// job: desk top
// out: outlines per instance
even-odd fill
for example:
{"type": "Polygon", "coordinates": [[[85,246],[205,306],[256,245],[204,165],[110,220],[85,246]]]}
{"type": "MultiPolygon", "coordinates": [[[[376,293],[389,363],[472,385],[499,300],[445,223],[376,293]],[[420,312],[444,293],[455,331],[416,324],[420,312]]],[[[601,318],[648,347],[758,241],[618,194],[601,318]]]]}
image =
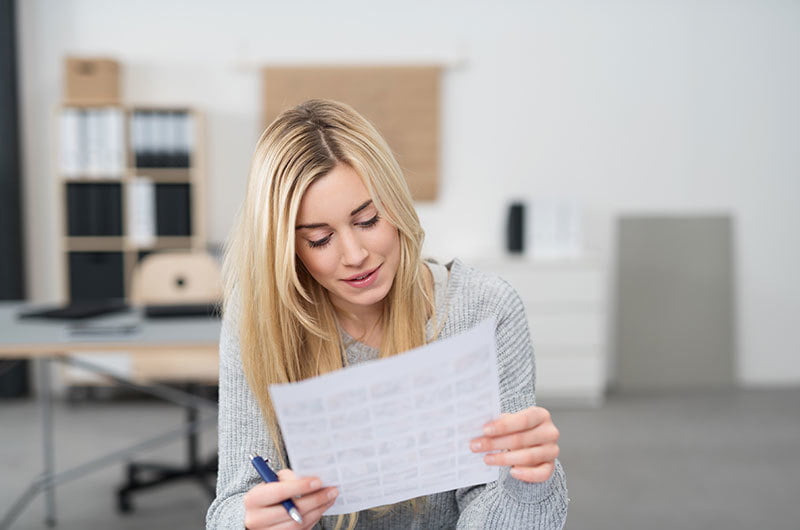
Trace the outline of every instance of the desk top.
{"type": "Polygon", "coordinates": [[[113,314],[83,320],[65,321],[33,318],[19,319],[16,315],[21,311],[36,308],[25,302],[0,302],[0,358],[12,358],[45,356],[77,352],[104,351],[148,352],[166,348],[173,350],[203,350],[216,351],[218,347],[221,322],[218,318],[208,317],[146,319],[140,308],[132,308],[130,312],[113,314]]]}

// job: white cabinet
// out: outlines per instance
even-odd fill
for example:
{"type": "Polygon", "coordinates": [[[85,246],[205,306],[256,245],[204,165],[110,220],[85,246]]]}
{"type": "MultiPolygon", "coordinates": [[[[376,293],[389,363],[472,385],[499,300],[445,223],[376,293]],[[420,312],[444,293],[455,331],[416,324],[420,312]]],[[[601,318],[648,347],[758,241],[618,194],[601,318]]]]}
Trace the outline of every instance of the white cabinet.
{"type": "Polygon", "coordinates": [[[554,402],[597,406],[602,403],[606,382],[608,331],[608,271],[599,260],[585,259],[554,260],[550,261],[508,257],[500,259],[471,261],[476,267],[496,274],[508,281],[518,292],[525,306],[533,341],[537,368],[537,402],[544,406],[554,402]]]}

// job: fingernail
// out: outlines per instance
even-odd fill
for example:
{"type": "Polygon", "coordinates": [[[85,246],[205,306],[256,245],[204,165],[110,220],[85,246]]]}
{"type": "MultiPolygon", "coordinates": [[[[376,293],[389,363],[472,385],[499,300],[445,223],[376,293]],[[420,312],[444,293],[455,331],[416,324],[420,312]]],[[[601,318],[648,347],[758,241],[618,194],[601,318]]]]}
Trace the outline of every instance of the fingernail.
{"type": "Polygon", "coordinates": [[[482,443],[479,441],[473,441],[470,445],[471,450],[474,451],[480,451],[482,447],[482,443]]]}
{"type": "Polygon", "coordinates": [[[492,435],[494,434],[496,430],[494,426],[488,425],[483,428],[483,430],[484,434],[488,435],[492,435]]]}
{"type": "Polygon", "coordinates": [[[490,465],[496,463],[495,457],[491,455],[486,455],[484,458],[485,463],[490,465]]]}
{"type": "Polygon", "coordinates": [[[338,495],[338,490],[334,489],[328,492],[328,500],[336,498],[338,495]]]}
{"type": "Polygon", "coordinates": [[[320,488],[321,486],[321,482],[322,481],[314,479],[316,480],[312,480],[309,485],[310,488],[315,490],[320,488]]]}

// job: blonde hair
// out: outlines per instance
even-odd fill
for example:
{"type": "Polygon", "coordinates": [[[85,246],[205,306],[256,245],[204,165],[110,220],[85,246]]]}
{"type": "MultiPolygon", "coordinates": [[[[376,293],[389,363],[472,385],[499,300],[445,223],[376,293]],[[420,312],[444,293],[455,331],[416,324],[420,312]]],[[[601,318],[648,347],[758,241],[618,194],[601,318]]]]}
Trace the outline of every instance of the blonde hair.
{"type": "Polygon", "coordinates": [[[426,322],[433,314],[432,292],[426,281],[421,254],[424,235],[402,172],[388,145],[373,125],[347,104],[315,98],[281,114],[265,130],[257,143],[248,179],[246,195],[227,248],[224,266],[226,311],[236,301],[240,322],[239,336],[243,367],[249,385],[256,398],[280,457],[286,463],[274,410],[268,392],[269,384],[295,382],[342,368],[345,364],[344,349],[333,307],[324,288],[311,277],[295,254],[295,222],[301,198],[311,184],[326,175],[338,164],[347,164],[360,176],[381,217],[399,230],[400,261],[394,282],[385,300],[381,323],[383,330],[381,357],[388,357],[426,343],[426,322]]]}

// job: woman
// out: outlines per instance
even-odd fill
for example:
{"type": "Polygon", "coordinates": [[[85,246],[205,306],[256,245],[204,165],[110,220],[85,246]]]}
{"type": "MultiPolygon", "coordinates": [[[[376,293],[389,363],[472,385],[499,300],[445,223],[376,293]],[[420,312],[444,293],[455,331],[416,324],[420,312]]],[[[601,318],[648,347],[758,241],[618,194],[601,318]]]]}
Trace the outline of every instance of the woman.
{"type": "Polygon", "coordinates": [[[400,168],[377,130],[349,106],[327,100],[311,100],[280,115],[264,132],[257,145],[248,182],[247,194],[226,257],[226,301],[220,351],[219,472],[216,497],[207,514],[208,528],[298,528],[280,502],[292,497],[304,520],[302,528],[342,526],[374,528],[562,528],[567,510],[565,478],[558,460],[558,433],[547,411],[534,405],[533,352],[522,303],[506,282],[455,261],[445,266],[421,260],[423,233],[400,168]],[[322,516],[338,495],[335,487],[322,487],[317,477],[296,477],[286,464],[285,452],[268,392],[269,384],[299,381],[369,359],[394,355],[429,342],[463,332],[486,318],[495,319],[502,415],[485,426],[483,435],[470,442],[473,452],[494,452],[483,457],[488,465],[501,467],[499,481],[433,495],[344,517],[322,516]],[[261,483],[246,455],[256,451],[282,469],[279,483],[261,483]]]}

